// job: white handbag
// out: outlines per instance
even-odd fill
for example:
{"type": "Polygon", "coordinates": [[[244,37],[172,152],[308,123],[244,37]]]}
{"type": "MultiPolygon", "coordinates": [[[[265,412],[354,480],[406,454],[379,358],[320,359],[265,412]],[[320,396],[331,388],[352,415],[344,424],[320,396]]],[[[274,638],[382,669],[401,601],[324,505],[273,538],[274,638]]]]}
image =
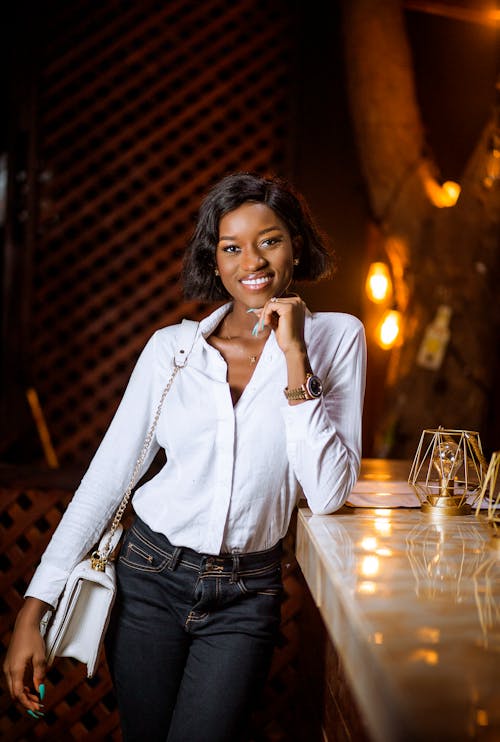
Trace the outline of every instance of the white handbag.
{"type": "MultiPolygon", "coordinates": [[[[87,675],[92,678],[98,664],[105,634],[116,593],[116,582],[115,567],[111,559],[107,560],[103,571],[92,566],[92,556],[77,563],[70,574],[63,593],[53,614],[49,611],[45,616],[41,628],[45,639],[47,665],[51,665],[57,656],[65,656],[74,658],[87,665],[87,675]]],[[[112,543],[116,546],[122,534],[122,525],[115,529],[112,543]]],[[[99,550],[104,547],[104,542],[110,536],[107,531],[99,545],[99,550]]]]}
{"type": "Polygon", "coordinates": [[[150,429],[146,437],[127,489],[110,525],[101,538],[97,550],[76,564],[69,576],[63,592],[54,611],[48,611],[42,619],[40,626],[41,633],[45,640],[47,664],[50,666],[56,657],[71,657],[87,665],[87,676],[92,678],[98,665],[105,634],[116,595],[116,577],[113,555],[123,532],[121,521],[153,437],[166,395],[170,389],[177,373],[187,362],[190,351],[186,352],[185,347],[193,347],[199,323],[189,320],[183,320],[181,329],[180,348],[175,356],[172,374],[163,392],[150,429]],[[192,337],[190,345],[184,341],[189,340],[188,335],[192,337]]]}

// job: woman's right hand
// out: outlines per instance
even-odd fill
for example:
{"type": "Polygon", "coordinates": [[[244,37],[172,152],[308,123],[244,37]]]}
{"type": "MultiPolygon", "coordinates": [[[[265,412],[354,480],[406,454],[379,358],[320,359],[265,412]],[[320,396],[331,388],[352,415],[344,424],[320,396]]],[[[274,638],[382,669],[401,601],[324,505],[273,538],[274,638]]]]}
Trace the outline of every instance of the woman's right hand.
{"type": "Polygon", "coordinates": [[[40,621],[47,610],[52,610],[51,606],[35,598],[28,597],[18,614],[9,646],[4,663],[3,668],[11,696],[27,709],[33,712],[41,712],[39,692],[40,685],[44,684],[46,671],[45,644],[40,632],[40,621]],[[35,690],[35,694],[27,683],[31,683],[35,690]]]}

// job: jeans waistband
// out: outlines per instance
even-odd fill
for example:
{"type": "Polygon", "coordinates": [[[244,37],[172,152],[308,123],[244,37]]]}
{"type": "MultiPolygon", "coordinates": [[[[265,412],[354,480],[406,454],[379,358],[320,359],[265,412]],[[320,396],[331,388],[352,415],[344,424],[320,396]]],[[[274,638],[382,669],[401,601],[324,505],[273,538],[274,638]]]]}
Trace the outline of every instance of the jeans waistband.
{"type": "Polygon", "coordinates": [[[154,531],[143,521],[137,516],[132,524],[132,530],[163,554],[171,557],[168,569],[173,570],[181,563],[188,567],[205,573],[222,574],[230,574],[234,580],[240,575],[256,574],[280,563],[283,551],[281,541],[269,549],[252,552],[239,552],[225,553],[216,555],[198,552],[188,547],[174,546],[165,535],[154,531]]]}

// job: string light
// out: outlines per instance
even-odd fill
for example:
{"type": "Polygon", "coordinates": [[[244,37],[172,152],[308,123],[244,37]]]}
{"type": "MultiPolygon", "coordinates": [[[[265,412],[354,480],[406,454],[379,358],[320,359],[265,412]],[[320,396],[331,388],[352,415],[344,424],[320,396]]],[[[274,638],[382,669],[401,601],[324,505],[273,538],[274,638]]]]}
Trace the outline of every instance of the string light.
{"type": "Polygon", "coordinates": [[[395,309],[385,311],[375,331],[375,338],[377,343],[382,349],[387,350],[393,347],[400,338],[401,332],[402,319],[401,312],[395,309]]]}
{"type": "Polygon", "coordinates": [[[453,181],[445,181],[442,186],[442,190],[450,206],[455,205],[461,192],[461,188],[459,184],[453,181]]]}
{"type": "Polygon", "coordinates": [[[452,207],[456,204],[460,194],[461,188],[459,184],[453,181],[446,181],[441,184],[432,177],[427,177],[424,182],[427,194],[434,205],[439,208],[445,208],[452,207]]]}
{"type": "Polygon", "coordinates": [[[369,299],[375,303],[382,303],[388,299],[392,293],[392,282],[388,266],[382,262],[373,262],[370,266],[367,276],[365,286],[366,293],[369,299]]]}

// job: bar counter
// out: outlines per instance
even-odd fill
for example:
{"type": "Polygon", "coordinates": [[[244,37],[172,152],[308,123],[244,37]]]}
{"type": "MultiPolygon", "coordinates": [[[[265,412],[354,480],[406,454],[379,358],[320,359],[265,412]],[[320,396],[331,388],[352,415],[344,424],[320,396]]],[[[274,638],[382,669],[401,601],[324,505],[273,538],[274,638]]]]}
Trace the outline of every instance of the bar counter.
{"type": "Polygon", "coordinates": [[[479,740],[491,742],[500,740],[500,551],[491,547],[490,532],[483,516],[468,515],[436,519],[422,512],[405,479],[409,463],[365,460],[359,481],[345,507],[330,516],[314,516],[307,507],[298,508],[296,556],[310,591],[343,666],[347,681],[369,736],[374,742],[445,741],[479,740]]]}

